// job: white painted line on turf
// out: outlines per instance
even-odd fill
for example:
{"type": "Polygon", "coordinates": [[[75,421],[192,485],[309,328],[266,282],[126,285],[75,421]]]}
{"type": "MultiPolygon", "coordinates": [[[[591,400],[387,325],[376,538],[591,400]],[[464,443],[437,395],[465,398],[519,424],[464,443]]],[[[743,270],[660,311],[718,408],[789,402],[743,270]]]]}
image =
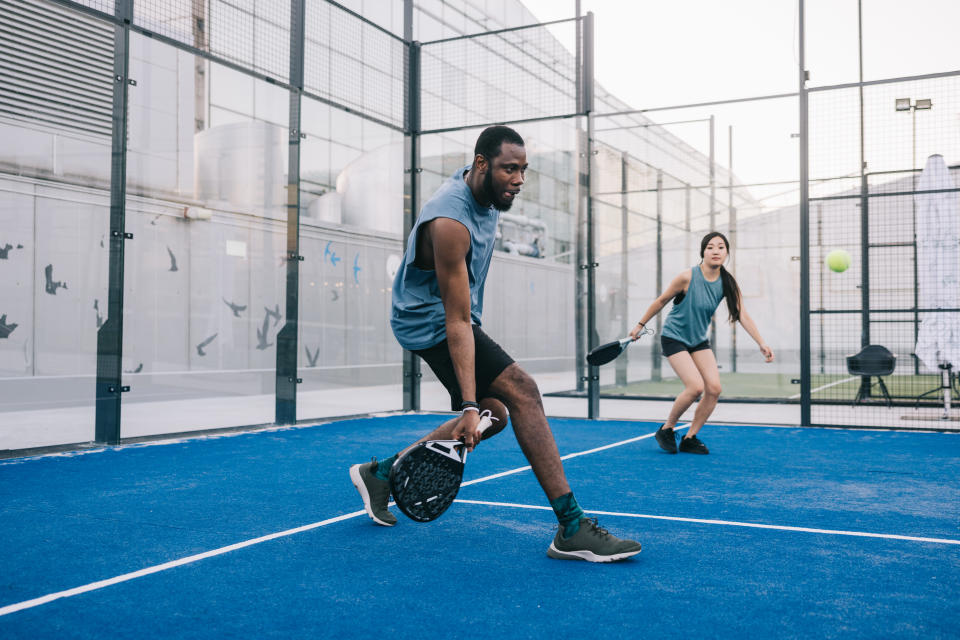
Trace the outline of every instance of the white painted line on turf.
{"type": "MultiPolygon", "coordinates": [[[[0,617],[18,611],[38,606],[59,599],[74,596],[188,564],[268,541],[297,534],[341,521],[364,515],[365,511],[361,510],[303,526],[286,530],[172,561],[96,582],[5,606],[0,608],[0,617]]],[[[652,437],[655,432],[596,448],[562,456],[562,460],[597,452],[652,437]]],[[[531,469],[527,466],[465,482],[461,486],[479,483],[531,469]]],[[[690,425],[679,425],[675,429],[681,429],[690,425]]],[[[396,503],[390,502],[391,507],[396,503]]]]}
{"type": "MultiPolygon", "coordinates": [[[[591,510],[585,510],[585,513],[608,516],[650,519],[741,527],[838,535],[890,539],[943,544],[960,545],[960,540],[911,536],[904,535],[825,529],[756,523],[655,515],[591,510]]],[[[531,505],[512,503],[463,499],[458,498],[454,502],[470,504],[541,510],[552,510],[550,506],[531,505]]]]}
{"type": "MultiPolygon", "coordinates": [[[[655,432],[595,448],[562,456],[560,460],[567,460],[572,458],[597,452],[612,448],[621,446],[645,439],[653,437],[655,432]]],[[[466,486],[518,473],[533,469],[530,465],[525,466],[464,482],[460,486],[466,486]]],[[[679,430],[688,427],[689,423],[675,426],[675,430],[679,430]]]]}
{"type": "MultiPolygon", "coordinates": [[[[853,381],[857,379],[857,377],[850,377],[850,378],[839,380],[816,388],[811,390],[811,395],[819,391],[847,382],[853,381]]],[[[788,397],[788,399],[795,399],[800,398],[802,394],[799,393],[788,397]]]]}
{"type": "Polygon", "coordinates": [[[289,536],[359,516],[364,515],[365,511],[361,510],[310,524],[275,533],[172,561],[96,582],[9,605],[0,608],[0,616],[41,605],[59,599],[74,596],[170,569],[185,565],[271,540],[289,536]]]}

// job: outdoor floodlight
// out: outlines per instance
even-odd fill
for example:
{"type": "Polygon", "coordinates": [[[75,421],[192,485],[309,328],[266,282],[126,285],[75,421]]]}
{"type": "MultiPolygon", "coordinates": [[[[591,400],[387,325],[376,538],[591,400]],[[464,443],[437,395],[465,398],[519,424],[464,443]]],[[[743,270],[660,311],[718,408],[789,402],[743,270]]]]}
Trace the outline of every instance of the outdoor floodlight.
{"type": "Polygon", "coordinates": [[[895,101],[895,107],[896,111],[909,111],[911,108],[911,102],[910,98],[897,98],[895,101]]]}
{"type": "Polygon", "coordinates": [[[932,99],[917,99],[913,107],[918,110],[928,110],[932,108],[932,99]]]}

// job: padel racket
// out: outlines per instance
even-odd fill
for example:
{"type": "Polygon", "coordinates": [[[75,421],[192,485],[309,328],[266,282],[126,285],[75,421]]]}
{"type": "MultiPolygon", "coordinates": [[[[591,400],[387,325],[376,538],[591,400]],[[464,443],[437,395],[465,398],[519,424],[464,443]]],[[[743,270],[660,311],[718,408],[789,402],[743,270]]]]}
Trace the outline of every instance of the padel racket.
{"type": "MultiPolygon", "coordinates": [[[[621,354],[631,342],[635,342],[630,336],[595,347],[586,356],[586,362],[592,366],[599,366],[607,363],[613,360],[621,354]]],[[[638,336],[637,340],[646,335],[652,335],[655,331],[651,328],[644,328],[638,336]]]]}
{"type": "MultiPolygon", "coordinates": [[[[467,451],[464,442],[456,440],[435,440],[418,443],[399,456],[391,467],[389,480],[391,492],[398,508],[406,515],[417,522],[428,522],[436,519],[448,509],[457,495],[461,484],[467,451]]],[[[492,423],[492,417],[489,410],[482,413],[477,433],[482,434],[492,423]]]]}

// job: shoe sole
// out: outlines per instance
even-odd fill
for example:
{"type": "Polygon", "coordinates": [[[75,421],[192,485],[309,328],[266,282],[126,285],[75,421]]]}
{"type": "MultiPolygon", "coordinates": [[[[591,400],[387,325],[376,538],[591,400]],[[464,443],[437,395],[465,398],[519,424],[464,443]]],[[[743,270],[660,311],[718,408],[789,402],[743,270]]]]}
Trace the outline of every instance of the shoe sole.
{"type": "Polygon", "coordinates": [[[578,560],[599,563],[610,563],[624,560],[640,553],[642,549],[604,556],[595,554],[589,550],[567,551],[558,550],[552,542],[547,552],[548,556],[555,559],[578,560]]]}
{"type": "Polygon", "coordinates": [[[364,505],[364,508],[369,517],[377,524],[389,527],[394,526],[395,522],[391,524],[380,519],[374,514],[370,505],[370,497],[365,485],[360,475],[360,470],[361,464],[351,466],[349,472],[351,480],[361,497],[364,505]]]}
{"type": "Polygon", "coordinates": [[[682,450],[681,448],[680,452],[684,453],[702,455],[707,455],[710,453],[707,451],[694,451],[682,450]]]}

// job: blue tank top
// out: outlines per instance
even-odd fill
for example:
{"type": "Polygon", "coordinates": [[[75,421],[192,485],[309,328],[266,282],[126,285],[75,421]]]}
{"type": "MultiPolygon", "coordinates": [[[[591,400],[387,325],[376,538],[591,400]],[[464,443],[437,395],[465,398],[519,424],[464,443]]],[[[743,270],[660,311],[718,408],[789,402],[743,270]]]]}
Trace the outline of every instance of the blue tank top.
{"type": "Polygon", "coordinates": [[[662,329],[662,335],[679,341],[689,346],[695,346],[707,340],[710,321],[723,297],[722,277],[710,283],[705,279],[699,266],[693,266],[691,280],[686,294],[679,304],[675,304],[670,311],[662,329]]]}
{"type": "Polygon", "coordinates": [[[393,282],[391,324],[394,335],[402,347],[408,350],[422,350],[438,344],[446,338],[445,312],[435,271],[416,268],[416,241],[420,226],[439,217],[454,219],[464,225],[469,232],[471,244],[466,257],[471,303],[471,322],[477,326],[481,324],[484,286],[493,253],[499,213],[496,208],[479,205],[464,179],[464,173],[470,165],[460,169],[446,181],[424,206],[409,236],[404,259],[393,282]]]}

